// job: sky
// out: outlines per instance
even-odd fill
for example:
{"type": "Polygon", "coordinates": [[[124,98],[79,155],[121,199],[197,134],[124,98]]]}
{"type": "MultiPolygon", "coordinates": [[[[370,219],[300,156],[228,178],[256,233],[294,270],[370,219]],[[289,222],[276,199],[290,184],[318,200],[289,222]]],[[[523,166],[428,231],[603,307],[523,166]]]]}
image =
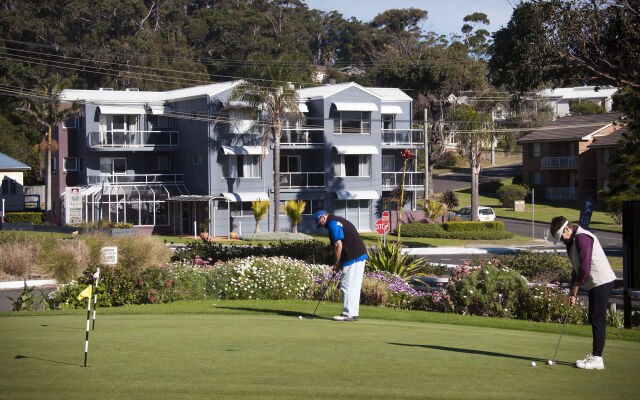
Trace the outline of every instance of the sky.
{"type": "Polygon", "coordinates": [[[413,7],[428,11],[428,18],[423,27],[423,31],[433,31],[440,34],[448,35],[452,33],[459,33],[465,16],[474,12],[486,13],[491,23],[486,29],[493,33],[508,23],[512,13],[513,5],[517,4],[519,0],[391,0],[304,0],[309,8],[325,11],[335,10],[341,13],[345,19],[354,17],[363,22],[370,22],[376,15],[390,8],[400,9],[413,7]]]}

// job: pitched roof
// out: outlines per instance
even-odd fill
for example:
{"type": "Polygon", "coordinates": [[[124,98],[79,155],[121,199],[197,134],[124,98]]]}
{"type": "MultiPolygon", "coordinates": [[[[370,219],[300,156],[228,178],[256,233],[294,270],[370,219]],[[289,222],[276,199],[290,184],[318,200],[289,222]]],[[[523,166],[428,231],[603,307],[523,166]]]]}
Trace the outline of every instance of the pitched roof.
{"type": "Polygon", "coordinates": [[[559,118],[543,127],[533,129],[527,134],[518,140],[517,143],[538,142],[563,141],[576,141],[587,140],[593,135],[605,128],[611,125],[616,121],[621,119],[624,114],[618,113],[609,113],[605,114],[598,114],[574,116],[559,118]]]}
{"type": "Polygon", "coordinates": [[[598,136],[594,137],[594,142],[588,146],[589,148],[608,147],[614,147],[618,145],[623,133],[628,132],[628,127],[624,127],[617,130],[608,135],[602,136],[598,136]]]}
{"type": "Polygon", "coordinates": [[[28,166],[0,152],[0,170],[4,170],[27,171],[32,169],[28,166]]]}
{"type": "Polygon", "coordinates": [[[345,83],[336,84],[330,85],[325,85],[307,88],[298,89],[297,92],[301,99],[309,99],[320,98],[324,99],[331,96],[336,94],[348,88],[354,87],[359,89],[365,92],[370,94],[375,97],[381,98],[381,96],[374,92],[369,88],[364,87],[354,82],[347,82],[345,83]]]}
{"type": "Polygon", "coordinates": [[[614,95],[619,89],[615,87],[600,87],[592,86],[585,86],[583,87],[557,88],[553,89],[545,89],[538,92],[541,97],[550,98],[575,99],[604,98],[608,98],[614,95]]]}

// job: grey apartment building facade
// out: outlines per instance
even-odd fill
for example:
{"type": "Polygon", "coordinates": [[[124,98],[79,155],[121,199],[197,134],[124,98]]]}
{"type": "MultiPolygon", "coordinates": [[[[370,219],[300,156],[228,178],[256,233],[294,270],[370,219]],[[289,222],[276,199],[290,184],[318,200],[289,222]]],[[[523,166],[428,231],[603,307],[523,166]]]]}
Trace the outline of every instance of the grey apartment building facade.
{"type": "MultiPolygon", "coordinates": [[[[56,218],[63,223],[65,219],[65,191],[67,187],[81,187],[83,221],[105,220],[132,223],[142,231],[182,235],[198,234],[207,222],[210,235],[225,236],[232,230],[240,234],[254,232],[255,222],[250,203],[255,200],[271,200],[269,214],[260,223],[260,231],[273,231],[274,212],[279,214],[280,230],[291,230],[291,224],[278,205],[273,204],[273,146],[261,147],[266,122],[237,113],[229,99],[239,80],[161,92],[94,90],[64,90],[62,101],[83,103],[83,116],[66,122],[57,129],[58,148],[53,180],[56,218]]],[[[349,219],[361,231],[371,231],[378,216],[389,205],[384,200],[395,186],[401,184],[403,161],[399,153],[406,148],[423,149],[423,131],[412,129],[412,99],[398,89],[361,87],[356,82],[299,89],[299,108],[305,120],[288,120],[281,137],[280,156],[280,200],[304,200],[307,204],[298,231],[315,232],[313,213],[321,208],[349,219]]],[[[424,174],[417,171],[414,159],[407,167],[405,188],[410,194],[407,208],[415,208],[417,192],[423,190],[424,174]]]]}

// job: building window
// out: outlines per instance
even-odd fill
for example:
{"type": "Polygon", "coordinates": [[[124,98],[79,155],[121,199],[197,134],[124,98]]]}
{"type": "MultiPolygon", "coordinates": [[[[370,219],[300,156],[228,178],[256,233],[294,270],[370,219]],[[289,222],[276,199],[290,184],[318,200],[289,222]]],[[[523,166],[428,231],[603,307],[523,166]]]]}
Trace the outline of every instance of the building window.
{"type": "Polygon", "coordinates": [[[223,166],[223,178],[261,178],[261,164],[259,155],[234,155],[228,157],[228,161],[223,166]]]}
{"type": "Polygon", "coordinates": [[[84,171],[84,159],[82,158],[77,158],[78,162],[78,171],[80,171],[80,172],[84,171]]]}
{"type": "Polygon", "coordinates": [[[151,164],[151,169],[157,171],[170,172],[174,170],[174,157],[166,156],[156,156],[151,159],[152,166],[151,164]]]}
{"type": "Polygon", "coordinates": [[[51,159],[51,171],[53,172],[57,171],[57,158],[56,156],[52,156],[51,159]]]}
{"type": "Polygon", "coordinates": [[[301,156],[280,156],[280,172],[301,172],[301,156]]]}
{"type": "MultiPolygon", "coordinates": [[[[233,217],[253,216],[252,202],[230,202],[230,211],[233,217]]],[[[217,209],[221,209],[220,207],[217,209]]]]}
{"type": "Polygon", "coordinates": [[[5,176],[2,182],[2,194],[5,195],[11,195],[16,194],[17,190],[17,182],[13,179],[6,177],[5,176]]]}
{"type": "Polygon", "coordinates": [[[334,171],[336,176],[341,177],[367,177],[371,176],[371,155],[340,155],[335,158],[334,165],[334,171]]]}
{"type": "Polygon", "coordinates": [[[63,160],[63,170],[66,172],[78,171],[78,159],[74,157],[64,157],[63,160]]]}
{"type": "Polygon", "coordinates": [[[395,114],[382,114],[382,129],[387,129],[391,130],[396,128],[395,120],[396,118],[395,114]]]}
{"type": "Polygon", "coordinates": [[[344,111],[340,112],[332,109],[331,116],[334,120],[334,133],[362,133],[366,134],[371,133],[371,112],[351,111],[344,111]]]}
{"type": "Polygon", "coordinates": [[[615,150],[615,148],[611,147],[604,147],[602,150],[602,163],[606,165],[614,162],[617,156],[615,150]]]}
{"type": "Polygon", "coordinates": [[[74,129],[78,128],[78,117],[71,117],[63,121],[63,127],[67,129],[74,129]]]}
{"type": "Polygon", "coordinates": [[[605,194],[607,194],[610,192],[611,182],[609,179],[605,179],[607,180],[603,180],[603,185],[602,189],[605,194]]]}
{"type": "Polygon", "coordinates": [[[579,143],[577,142],[570,142],[568,145],[568,150],[569,156],[577,156],[579,151],[579,143]]]}
{"type": "Polygon", "coordinates": [[[538,158],[542,156],[541,142],[537,142],[535,143],[529,143],[528,148],[529,146],[529,157],[534,158],[538,158]]]}
{"type": "Polygon", "coordinates": [[[100,171],[101,175],[121,175],[126,174],[126,158],[100,158],[100,171]]]}
{"type": "Polygon", "coordinates": [[[231,112],[229,118],[229,132],[232,134],[249,134],[256,133],[255,131],[257,127],[257,120],[253,119],[248,115],[241,113],[237,113],[231,112]]]}
{"type": "Polygon", "coordinates": [[[540,185],[542,184],[542,173],[538,171],[536,172],[530,172],[529,176],[529,180],[531,184],[540,185]]]}
{"type": "Polygon", "coordinates": [[[194,154],[192,157],[192,165],[197,166],[202,165],[202,156],[199,154],[194,154]]]}

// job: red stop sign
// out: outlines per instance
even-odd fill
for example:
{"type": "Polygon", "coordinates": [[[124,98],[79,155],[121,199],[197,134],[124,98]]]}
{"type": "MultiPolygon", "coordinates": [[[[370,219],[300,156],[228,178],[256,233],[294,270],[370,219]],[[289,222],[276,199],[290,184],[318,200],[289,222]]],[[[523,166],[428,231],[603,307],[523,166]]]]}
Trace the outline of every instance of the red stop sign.
{"type": "Polygon", "coordinates": [[[375,228],[376,232],[380,235],[382,235],[390,231],[390,225],[388,221],[385,221],[381,219],[380,219],[376,221],[375,228]]]}

